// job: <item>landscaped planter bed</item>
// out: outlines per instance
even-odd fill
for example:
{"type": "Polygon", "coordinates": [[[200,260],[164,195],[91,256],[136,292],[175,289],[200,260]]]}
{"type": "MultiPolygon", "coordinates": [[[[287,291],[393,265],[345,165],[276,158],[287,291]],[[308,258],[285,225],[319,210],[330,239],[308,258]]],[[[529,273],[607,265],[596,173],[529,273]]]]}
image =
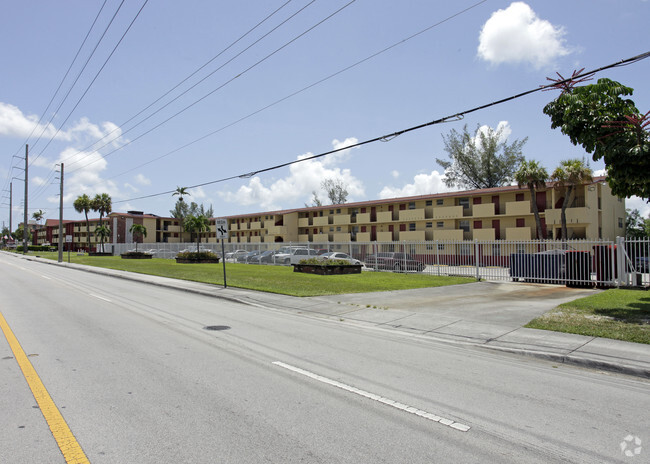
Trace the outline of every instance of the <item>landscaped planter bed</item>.
{"type": "Polygon", "coordinates": [[[294,272],[298,272],[322,275],[333,275],[356,274],[361,274],[362,265],[325,265],[303,264],[293,264],[294,272]]]}
{"type": "Polygon", "coordinates": [[[152,259],[153,255],[147,253],[139,252],[132,252],[128,253],[124,253],[120,255],[122,259],[152,259]]]}
{"type": "Polygon", "coordinates": [[[179,258],[175,258],[177,263],[182,264],[204,263],[219,263],[221,259],[217,258],[207,258],[197,259],[179,258]]]}

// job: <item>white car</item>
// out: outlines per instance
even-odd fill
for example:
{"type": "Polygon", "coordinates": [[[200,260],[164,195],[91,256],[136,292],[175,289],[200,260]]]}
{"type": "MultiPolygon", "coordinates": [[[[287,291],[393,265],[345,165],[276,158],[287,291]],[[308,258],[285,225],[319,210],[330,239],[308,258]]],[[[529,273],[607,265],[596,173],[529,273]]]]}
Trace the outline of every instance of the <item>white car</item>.
{"type": "Polygon", "coordinates": [[[334,260],[339,260],[346,261],[350,264],[357,265],[362,265],[362,262],[352,257],[345,253],[339,252],[330,252],[318,256],[318,259],[327,260],[327,259],[334,260]]]}
{"type": "Polygon", "coordinates": [[[231,259],[235,260],[241,256],[242,256],[248,253],[248,251],[239,249],[232,252],[227,252],[225,255],[225,259],[231,259]]]}

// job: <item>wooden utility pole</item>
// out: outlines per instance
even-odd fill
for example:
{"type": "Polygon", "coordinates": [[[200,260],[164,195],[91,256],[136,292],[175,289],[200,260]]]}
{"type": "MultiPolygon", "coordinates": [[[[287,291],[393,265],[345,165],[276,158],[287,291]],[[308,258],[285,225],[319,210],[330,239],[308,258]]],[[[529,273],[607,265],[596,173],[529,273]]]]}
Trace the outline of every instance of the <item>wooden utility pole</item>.
{"type": "Polygon", "coordinates": [[[58,249],[58,263],[63,261],[63,225],[63,202],[64,180],[64,163],[61,163],[60,180],[60,201],[59,224],[58,249]]]}
{"type": "Polygon", "coordinates": [[[29,231],[28,216],[28,146],[26,143],[25,158],[25,176],[24,180],[25,184],[24,203],[24,218],[23,241],[23,253],[26,254],[28,250],[28,235],[29,231]]]}

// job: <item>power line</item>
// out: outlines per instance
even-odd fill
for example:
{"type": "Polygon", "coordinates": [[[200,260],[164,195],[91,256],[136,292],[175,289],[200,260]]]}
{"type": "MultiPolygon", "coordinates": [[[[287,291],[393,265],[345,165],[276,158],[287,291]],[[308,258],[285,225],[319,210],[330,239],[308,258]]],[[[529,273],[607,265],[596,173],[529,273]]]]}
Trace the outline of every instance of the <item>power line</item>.
{"type": "Polygon", "coordinates": [[[488,0],[482,0],[440,21],[382,49],[360,60],[294,92],[250,113],[220,128],[210,132],[184,145],[146,162],[114,176],[107,178],[110,180],[138,169],[171,155],[237,124],[258,114],[278,104],[304,92],[362,64],[426,32],[449,21],[454,18],[486,2],[488,0]]]}
{"type": "MultiPolygon", "coordinates": [[[[570,81],[576,79],[598,73],[608,69],[627,65],[638,62],[649,57],[650,57],[650,51],[642,54],[586,72],[577,75],[567,79],[542,86],[495,101],[447,116],[421,124],[343,147],[307,157],[245,173],[198,184],[186,187],[188,189],[196,188],[223,182],[240,178],[249,178],[255,175],[289,166],[295,164],[316,159],[342,151],[380,141],[389,141],[401,135],[437,124],[463,119],[465,115],[473,113],[477,111],[508,102],[570,81]]],[[[174,192],[174,190],[167,191],[113,202],[115,204],[155,197],[169,194],[174,192]]]]}
{"type": "Polygon", "coordinates": [[[313,30],[342,11],[357,0],[352,0],[320,21],[298,35],[241,72],[228,80],[224,83],[203,96],[153,127],[116,149],[106,154],[95,160],[88,163],[70,172],[73,173],[111,155],[152,132],[189,109],[248,72],[267,60],[288,46],[313,30]]]}

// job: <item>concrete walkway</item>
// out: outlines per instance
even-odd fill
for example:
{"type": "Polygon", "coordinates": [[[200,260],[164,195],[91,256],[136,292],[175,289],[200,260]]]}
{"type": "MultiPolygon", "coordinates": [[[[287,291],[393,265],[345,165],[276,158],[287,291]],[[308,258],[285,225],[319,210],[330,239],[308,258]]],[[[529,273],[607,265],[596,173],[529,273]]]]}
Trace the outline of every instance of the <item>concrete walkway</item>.
{"type": "Polygon", "coordinates": [[[28,256],[23,258],[50,264],[197,293],[261,307],[290,311],[295,313],[412,334],[452,343],[470,344],[484,348],[543,358],[560,363],[567,363],[650,378],[650,345],[619,341],[609,339],[524,328],[526,323],[562,303],[599,292],[592,289],[574,289],[561,286],[503,282],[483,282],[434,288],[301,298],[240,289],[139,274],[55,261],[28,256]]]}

